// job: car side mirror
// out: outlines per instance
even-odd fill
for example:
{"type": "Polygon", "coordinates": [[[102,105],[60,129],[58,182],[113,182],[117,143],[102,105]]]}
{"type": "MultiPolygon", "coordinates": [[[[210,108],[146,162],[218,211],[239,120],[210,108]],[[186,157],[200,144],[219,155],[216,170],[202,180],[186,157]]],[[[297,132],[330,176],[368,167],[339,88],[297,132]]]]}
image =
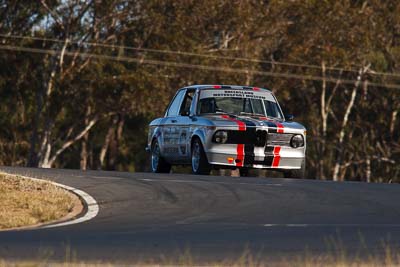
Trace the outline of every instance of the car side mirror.
{"type": "Polygon", "coordinates": [[[192,113],[193,114],[189,114],[189,118],[193,121],[194,121],[198,120],[196,119],[194,114],[192,113]]]}
{"type": "Polygon", "coordinates": [[[285,115],[285,120],[288,121],[293,121],[294,119],[294,115],[290,114],[286,114],[288,115],[285,115]]]}

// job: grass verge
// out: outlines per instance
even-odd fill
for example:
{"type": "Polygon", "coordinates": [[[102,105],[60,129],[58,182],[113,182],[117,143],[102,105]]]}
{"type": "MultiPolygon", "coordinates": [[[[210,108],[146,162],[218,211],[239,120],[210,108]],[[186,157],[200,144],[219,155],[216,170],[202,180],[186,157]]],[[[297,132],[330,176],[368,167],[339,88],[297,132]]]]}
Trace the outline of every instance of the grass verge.
{"type": "Polygon", "coordinates": [[[0,173],[0,230],[22,227],[27,226],[32,226],[58,220],[68,215],[80,201],[77,196],[46,181],[41,182],[32,180],[15,175],[11,175],[0,173]]]}

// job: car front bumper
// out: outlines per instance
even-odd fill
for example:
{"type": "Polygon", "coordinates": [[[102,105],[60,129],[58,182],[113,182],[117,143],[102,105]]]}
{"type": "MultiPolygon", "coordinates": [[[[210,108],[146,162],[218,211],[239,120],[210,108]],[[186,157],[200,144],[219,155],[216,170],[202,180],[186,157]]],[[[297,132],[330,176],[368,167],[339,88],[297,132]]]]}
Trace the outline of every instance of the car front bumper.
{"type": "Polygon", "coordinates": [[[241,167],[263,169],[300,169],[305,158],[305,147],[298,148],[294,148],[286,146],[264,147],[258,147],[242,145],[228,144],[214,145],[206,151],[208,162],[213,165],[220,165],[228,167],[241,167]]]}

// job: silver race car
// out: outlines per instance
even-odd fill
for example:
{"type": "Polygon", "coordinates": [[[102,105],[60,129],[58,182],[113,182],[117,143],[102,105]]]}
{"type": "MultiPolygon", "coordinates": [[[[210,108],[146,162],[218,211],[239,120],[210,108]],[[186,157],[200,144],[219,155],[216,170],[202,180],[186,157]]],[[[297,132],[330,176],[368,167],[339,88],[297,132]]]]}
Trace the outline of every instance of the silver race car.
{"type": "Polygon", "coordinates": [[[270,90],[254,87],[218,85],[196,85],[179,89],[166,110],[164,117],[153,120],[149,125],[148,144],[146,150],[151,152],[151,168],[153,172],[166,173],[170,172],[171,165],[178,165],[191,164],[192,172],[196,174],[209,174],[212,168],[239,169],[242,176],[246,176],[250,168],[279,170],[284,172],[284,177],[304,177],[305,167],[306,131],[304,126],[293,121],[293,115],[284,116],[276,98],[270,90]]]}

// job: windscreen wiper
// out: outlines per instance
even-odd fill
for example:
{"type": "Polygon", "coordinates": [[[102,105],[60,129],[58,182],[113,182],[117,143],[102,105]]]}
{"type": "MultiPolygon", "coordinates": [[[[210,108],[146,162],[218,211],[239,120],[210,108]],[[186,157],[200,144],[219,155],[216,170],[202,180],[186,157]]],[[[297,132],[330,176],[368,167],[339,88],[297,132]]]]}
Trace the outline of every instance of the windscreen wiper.
{"type": "Polygon", "coordinates": [[[216,108],[216,112],[217,112],[229,115],[230,116],[236,118],[239,116],[233,113],[227,112],[219,108],[216,108]]]}
{"type": "Polygon", "coordinates": [[[266,117],[265,114],[254,113],[246,112],[240,112],[240,115],[256,116],[261,117],[266,117]]]}

